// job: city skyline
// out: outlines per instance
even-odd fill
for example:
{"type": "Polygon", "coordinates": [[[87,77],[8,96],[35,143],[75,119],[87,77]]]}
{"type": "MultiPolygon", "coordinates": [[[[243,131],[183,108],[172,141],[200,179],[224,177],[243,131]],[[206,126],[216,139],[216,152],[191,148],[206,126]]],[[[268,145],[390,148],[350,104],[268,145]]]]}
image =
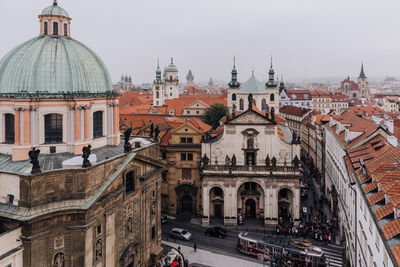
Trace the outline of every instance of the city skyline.
{"type": "MultiPolygon", "coordinates": [[[[113,8],[108,1],[59,1],[59,4],[67,10],[72,18],[72,37],[87,44],[102,58],[109,70],[113,81],[118,81],[122,74],[131,74],[134,83],[151,82],[154,78],[158,57],[162,69],[169,64],[170,57],[174,57],[174,62],[180,72],[180,80],[183,81],[189,69],[193,71],[196,81],[208,81],[210,76],[215,80],[228,81],[232,64],[232,57],[236,55],[239,80],[244,81],[250,76],[254,66],[256,76],[261,80],[267,77],[270,55],[273,55],[276,74],[290,80],[323,77],[354,77],[358,75],[361,62],[365,64],[367,76],[375,76],[398,75],[396,71],[399,67],[400,53],[397,48],[399,41],[392,33],[400,21],[395,11],[400,5],[394,1],[386,1],[382,4],[373,3],[336,1],[332,3],[320,3],[316,1],[289,1],[282,3],[255,1],[248,5],[238,2],[219,1],[215,4],[210,1],[194,2],[189,4],[178,1],[147,3],[118,0],[115,5],[118,16],[108,12],[113,8]]],[[[36,17],[31,14],[40,14],[42,7],[49,4],[50,0],[42,0],[33,2],[4,0],[0,5],[1,9],[10,11],[1,15],[0,23],[7,24],[14,14],[19,14],[15,27],[3,27],[3,41],[0,45],[0,54],[4,55],[17,45],[38,35],[36,17]],[[29,8],[20,8],[21,3],[29,8]]]]}

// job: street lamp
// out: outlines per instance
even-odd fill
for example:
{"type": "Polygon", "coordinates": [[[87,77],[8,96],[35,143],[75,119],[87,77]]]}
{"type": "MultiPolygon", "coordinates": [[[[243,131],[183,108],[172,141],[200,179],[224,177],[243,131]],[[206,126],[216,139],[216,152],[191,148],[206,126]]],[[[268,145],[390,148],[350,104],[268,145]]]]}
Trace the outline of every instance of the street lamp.
{"type": "Polygon", "coordinates": [[[354,192],[355,198],[355,204],[354,209],[355,215],[355,219],[354,223],[355,227],[354,239],[355,239],[354,243],[355,249],[355,254],[354,259],[355,267],[357,266],[357,256],[358,252],[357,251],[357,197],[356,190],[352,187],[356,184],[355,182],[351,182],[349,185],[349,188],[354,192]]]}

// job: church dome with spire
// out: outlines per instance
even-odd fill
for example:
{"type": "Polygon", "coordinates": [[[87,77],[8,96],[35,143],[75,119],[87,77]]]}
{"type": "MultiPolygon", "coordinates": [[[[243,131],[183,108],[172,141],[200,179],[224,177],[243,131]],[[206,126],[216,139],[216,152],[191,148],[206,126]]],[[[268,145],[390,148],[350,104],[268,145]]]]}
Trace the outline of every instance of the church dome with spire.
{"type": "Polygon", "coordinates": [[[171,61],[169,65],[166,69],[166,72],[178,72],[177,67],[175,66],[173,62],[173,58],[171,58],[171,61]]]}
{"type": "Polygon", "coordinates": [[[109,73],[102,60],[90,49],[80,42],[70,37],[70,19],[67,12],[59,6],[55,0],[53,5],[44,9],[39,17],[41,26],[40,35],[18,46],[9,52],[0,62],[0,94],[4,96],[17,94],[29,96],[31,94],[39,95],[41,97],[63,97],[66,95],[79,95],[84,96],[88,94],[103,94],[112,92],[112,87],[109,73]]]}
{"type": "MultiPolygon", "coordinates": [[[[40,24],[40,35],[14,48],[0,60],[0,125],[0,147],[1,153],[11,155],[13,161],[28,160],[28,153],[32,147],[40,148],[41,154],[60,153],[69,153],[78,154],[82,153],[82,147],[90,145],[94,149],[110,145],[116,146],[120,143],[119,122],[119,94],[113,90],[109,73],[103,61],[90,49],[82,43],[72,38],[70,27],[71,19],[66,11],[54,1],[52,6],[45,8],[39,16],[40,24]]],[[[129,84],[132,78],[125,76],[124,81],[129,84]]]]}

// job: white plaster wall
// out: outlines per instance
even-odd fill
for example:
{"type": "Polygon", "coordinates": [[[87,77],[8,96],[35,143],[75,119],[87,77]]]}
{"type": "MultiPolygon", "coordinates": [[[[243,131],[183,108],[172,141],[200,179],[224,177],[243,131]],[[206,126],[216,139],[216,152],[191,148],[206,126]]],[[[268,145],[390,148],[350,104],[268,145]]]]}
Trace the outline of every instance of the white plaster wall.
{"type": "Polygon", "coordinates": [[[17,205],[19,200],[20,200],[20,183],[19,176],[5,173],[0,173],[0,202],[2,203],[6,203],[7,201],[7,195],[9,194],[14,195],[14,202],[13,204],[17,205]]]}
{"type": "Polygon", "coordinates": [[[271,127],[273,134],[265,134],[266,126],[264,125],[231,125],[225,125],[223,137],[216,142],[211,144],[211,150],[208,143],[202,143],[202,154],[206,153],[210,160],[211,164],[215,165],[215,160],[217,159],[219,165],[224,165],[226,155],[228,155],[231,159],[234,153],[237,160],[237,165],[245,165],[245,160],[243,148],[247,147],[247,140],[242,133],[247,129],[254,129],[259,133],[255,137],[254,142],[254,146],[259,149],[257,152],[257,165],[265,165],[265,160],[268,154],[271,160],[275,155],[278,165],[282,165],[286,159],[287,164],[290,165],[292,160],[297,153],[299,158],[300,157],[298,149],[291,145],[282,141],[279,137],[277,133],[276,125],[267,126],[268,130],[271,127]],[[227,132],[235,130],[235,134],[228,134],[227,132]]]}
{"type": "MultiPolygon", "coordinates": [[[[17,228],[17,229],[4,233],[0,236],[0,257],[10,251],[23,245],[20,239],[21,233],[21,228],[17,228]]],[[[15,266],[20,267],[18,266],[23,266],[23,249],[21,249],[4,258],[0,259],[0,266],[6,266],[10,265],[14,267],[15,266]]]]}

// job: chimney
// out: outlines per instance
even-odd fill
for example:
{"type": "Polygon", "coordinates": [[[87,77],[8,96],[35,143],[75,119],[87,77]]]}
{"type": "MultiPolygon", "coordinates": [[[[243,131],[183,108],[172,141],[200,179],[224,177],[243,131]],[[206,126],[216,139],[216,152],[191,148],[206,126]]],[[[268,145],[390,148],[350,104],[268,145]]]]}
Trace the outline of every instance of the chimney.
{"type": "Polygon", "coordinates": [[[399,141],[400,139],[400,119],[394,119],[393,126],[393,134],[399,141]]]}

